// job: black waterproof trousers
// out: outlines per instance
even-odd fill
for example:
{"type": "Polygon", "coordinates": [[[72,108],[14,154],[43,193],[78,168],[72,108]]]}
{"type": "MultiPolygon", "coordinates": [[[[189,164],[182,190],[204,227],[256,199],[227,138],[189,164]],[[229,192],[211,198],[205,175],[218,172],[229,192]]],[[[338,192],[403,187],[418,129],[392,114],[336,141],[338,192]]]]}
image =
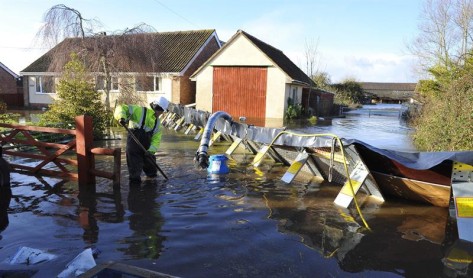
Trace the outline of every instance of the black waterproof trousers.
{"type": "Polygon", "coordinates": [[[129,174],[129,178],[130,182],[141,182],[141,173],[143,170],[147,177],[157,177],[157,169],[155,165],[151,159],[155,159],[153,160],[156,161],[154,156],[148,155],[145,151],[150,147],[152,132],[147,132],[142,129],[133,129],[129,131],[132,132],[138,140],[141,143],[145,150],[138,145],[130,134],[127,138],[126,155],[127,163],[129,174]]]}

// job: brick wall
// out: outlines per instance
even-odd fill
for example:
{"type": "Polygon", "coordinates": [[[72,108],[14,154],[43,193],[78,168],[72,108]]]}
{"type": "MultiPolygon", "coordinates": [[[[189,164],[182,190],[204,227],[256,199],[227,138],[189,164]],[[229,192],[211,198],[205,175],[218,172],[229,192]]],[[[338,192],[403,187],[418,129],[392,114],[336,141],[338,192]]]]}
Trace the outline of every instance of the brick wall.
{"type": "Polygon", "coordinates": [[[180,92],[175,94],[178,99],[177,103],[184,104],[188,104],[195,103],[196,95],[196,86],[195,82],[190,80],[190,76],[204,63],[219,49],[219,46],[214,38],[212,41],[208,43],[202,51],[182,77],[177,78],[173,82],[173,92],[180,92]],[[180,91],[174,91],[174,89],[178,89],[180,91]]]}
{"type": "Polygon", "coordinates": [[[2,68],[0,66],[0,94],[16,94],[17,92],[17,83],[15,78],[9,73],[2,68]]]}
{"type": "Polygon", "coordinates": [[[0,67],[0,100],[4,101],[8,107],[16,106],[14,107],[23,106],[23,92],[22,88],[21,81],[17,81],[14,76],[13,76],[7,71],[0,67]]]}

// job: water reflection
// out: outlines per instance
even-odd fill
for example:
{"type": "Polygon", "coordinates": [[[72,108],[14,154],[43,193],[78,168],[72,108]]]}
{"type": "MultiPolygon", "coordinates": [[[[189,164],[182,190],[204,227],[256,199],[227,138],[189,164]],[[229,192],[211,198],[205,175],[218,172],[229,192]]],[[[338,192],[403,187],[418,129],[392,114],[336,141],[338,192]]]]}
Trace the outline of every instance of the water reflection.
{"type": "Polygon", "coordinates": [[[98,242],[99,232],[99,226],[98,222],[113,223],[120,223],[124,221],[125,210],[122,202],[120,188],[112,188],[111,193],[103,192],[86,192],[88,191],[79,192],[78,196],[79,204],[77,212],[80,226],[83,228],[83,233],[82,237],[85,243],[92,245],[98,242]]]}
{"type": "MultiPolygon", "coordinates": [[[[269,218],[278,220],[278,229],[281,233],[297,236],[301,243],[321,254],[324,259],[335,259],[342,270],[351,273],[364,273],[371,271],[387,272],[405,277],[462,277],[472,273],[473,243],[462,243],[462,246],[452,247],[459,244],[456,233],[456,224],[449,218],[447,209],[409,203],[388,201],[384,204],[376,205],[372,203],[363,204],[363,213],[369,224],[369,229],[363,226],[356,212],[352,209],[345,209],[333,206],[333,201],[338,192],[338,188],[328,185],[316,188],[302,187],[286,192],[281,188],[273,188],[260,196],[265,202],[269,211],[269,218]],[[452,248],[456,251],[448,250],[452,248]]],[[[252,193],[248,196],[258,197],[252,193]]]]}
{"type": "Polygon", "coordinates": [[[460,240],[455,240],[452,244],[446,245],[447,250],[445,257],[441,260],[444,265],[443,274],[447,277],[471,277],[471,273],[473,272],[472,262],[473,264],[473,243],[460,240]]]}
{"type": "Polygon", "coordinates": [[[160,208],[156,201],[158,194],[159,186],[156,180],[146,181],[142,186],[136,185],[130,185],[127,201],[129,210],[132,214],[128,218],[129,227],[134,232],[132,236],[126,238],[125,241],[128,245],[127,250],[124,250],[125,254],[131,255],[132,257],[139,258],[157,259],[159,256],[163,247],[164,237],[160,235],[164,219],[160,212],[160,208]]]}
{"type": "Polygon", "coordinates": [[[17,121],[20,124],[25,124],[29,122],[36,123],[38,122],[41,116],[44,112],[43,110],[27,110],[21,109],[23,110],[9,110],[6,112],[14,115],[13,119],[17,121]]]}
{"type": "Polygon", "coordinates": [[[8,227],[9,223],[8,210],[10,203],[12,195],[12,194],[11,190],[9,186],[0,186],[0,232],[5,230],[8,227]]]}
{"type": "Polygon", "coordinates": [[[307,192],[301,191],[296,194],[273,194],[273,192],[268,192],[263,196],[271,212],[269,217],[278,220],[280,232],[295,234],[300,237],[302,243],[317,251],[326,258],[337,256],[342,259],[346,252],[352,249],[364,235],[363,232],[364,228],[354,219],[350,211],[342,208],[334,209],[333,203],[334,197],[337,193],[335,187],[332,186],[328,188],[313,190],[307,192]]]}
{"type": "Polygon", "coordinates": [[[78,214],[80,226],[84,229],[83,238],[84,242],[91,244],[96,243],[98,239],[99,229],[96,218],[97,210],[97,202],[95,196],[90,194],[79,194],[78,198],[79,200],[79,209],[78,214]]]}

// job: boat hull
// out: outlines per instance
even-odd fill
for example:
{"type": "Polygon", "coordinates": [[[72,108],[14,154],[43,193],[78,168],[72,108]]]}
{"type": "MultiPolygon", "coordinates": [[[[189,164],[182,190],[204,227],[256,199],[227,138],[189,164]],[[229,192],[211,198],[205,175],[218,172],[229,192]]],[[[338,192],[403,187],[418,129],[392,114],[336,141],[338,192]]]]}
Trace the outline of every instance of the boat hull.
{"type": "Polygon", "coordinates": [[[413,201],[431,204],[435,206],[444,207],[448,207],[451,193],[451,183],[452,161],[445,161],[428,169],[416,169],[410,168],[388,157],[374,151],[362,145],[356,145],[356,149],[362,159],[367,166],[379,187],[383,193],[392,196],[413,201]]]}
{"type": "Polygon", "coordinates": [[[444,185],[432,183],[406,178],[399,177],[373,171],[371,173],[376,181],[381,190],[384,194],[409,200],[429,204],[440,207],[448,207],[449,205],[451,187],[444,185]]]}

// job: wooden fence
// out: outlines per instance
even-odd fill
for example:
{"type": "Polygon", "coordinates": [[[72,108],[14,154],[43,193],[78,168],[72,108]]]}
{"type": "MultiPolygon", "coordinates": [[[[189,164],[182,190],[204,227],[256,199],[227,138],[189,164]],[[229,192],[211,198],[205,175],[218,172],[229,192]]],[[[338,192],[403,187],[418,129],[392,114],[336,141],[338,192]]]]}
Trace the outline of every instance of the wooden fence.
{"type": "MultiPolygon", "coordinates": [[[[121,148],[110,149],[93,147],[93,130],[92,117],[83,115],[75,118],[76,129],[65,129],[31,126],[4,124],[0,123],[0,127],[6,128],[6,132],[0,133],[0,143],[3,149],[2,153],[19,159],[10,160],[10,164],[13,170],[30,174],[37,174],[78,180],[80,190],[93,190],[95,193],[96,177],[100,177],[111,179],[115,188],[120,186],[121,148]],[[95,169],[95,157],[99,155],[113,156],[114,160],[113,170],[112,172],[95,169]],[[44,134],[54,135],[54,142],[47,142],[48,138],[44,134]],[[28,164],[21,164],[21,158],[28,159],[28,164]],[[35,165],[27,165],[32,164],[30,161],[40,162],[35,165]]],[[[50,136],[48,140],[52,140],[53,136],[50,136]]]]}

